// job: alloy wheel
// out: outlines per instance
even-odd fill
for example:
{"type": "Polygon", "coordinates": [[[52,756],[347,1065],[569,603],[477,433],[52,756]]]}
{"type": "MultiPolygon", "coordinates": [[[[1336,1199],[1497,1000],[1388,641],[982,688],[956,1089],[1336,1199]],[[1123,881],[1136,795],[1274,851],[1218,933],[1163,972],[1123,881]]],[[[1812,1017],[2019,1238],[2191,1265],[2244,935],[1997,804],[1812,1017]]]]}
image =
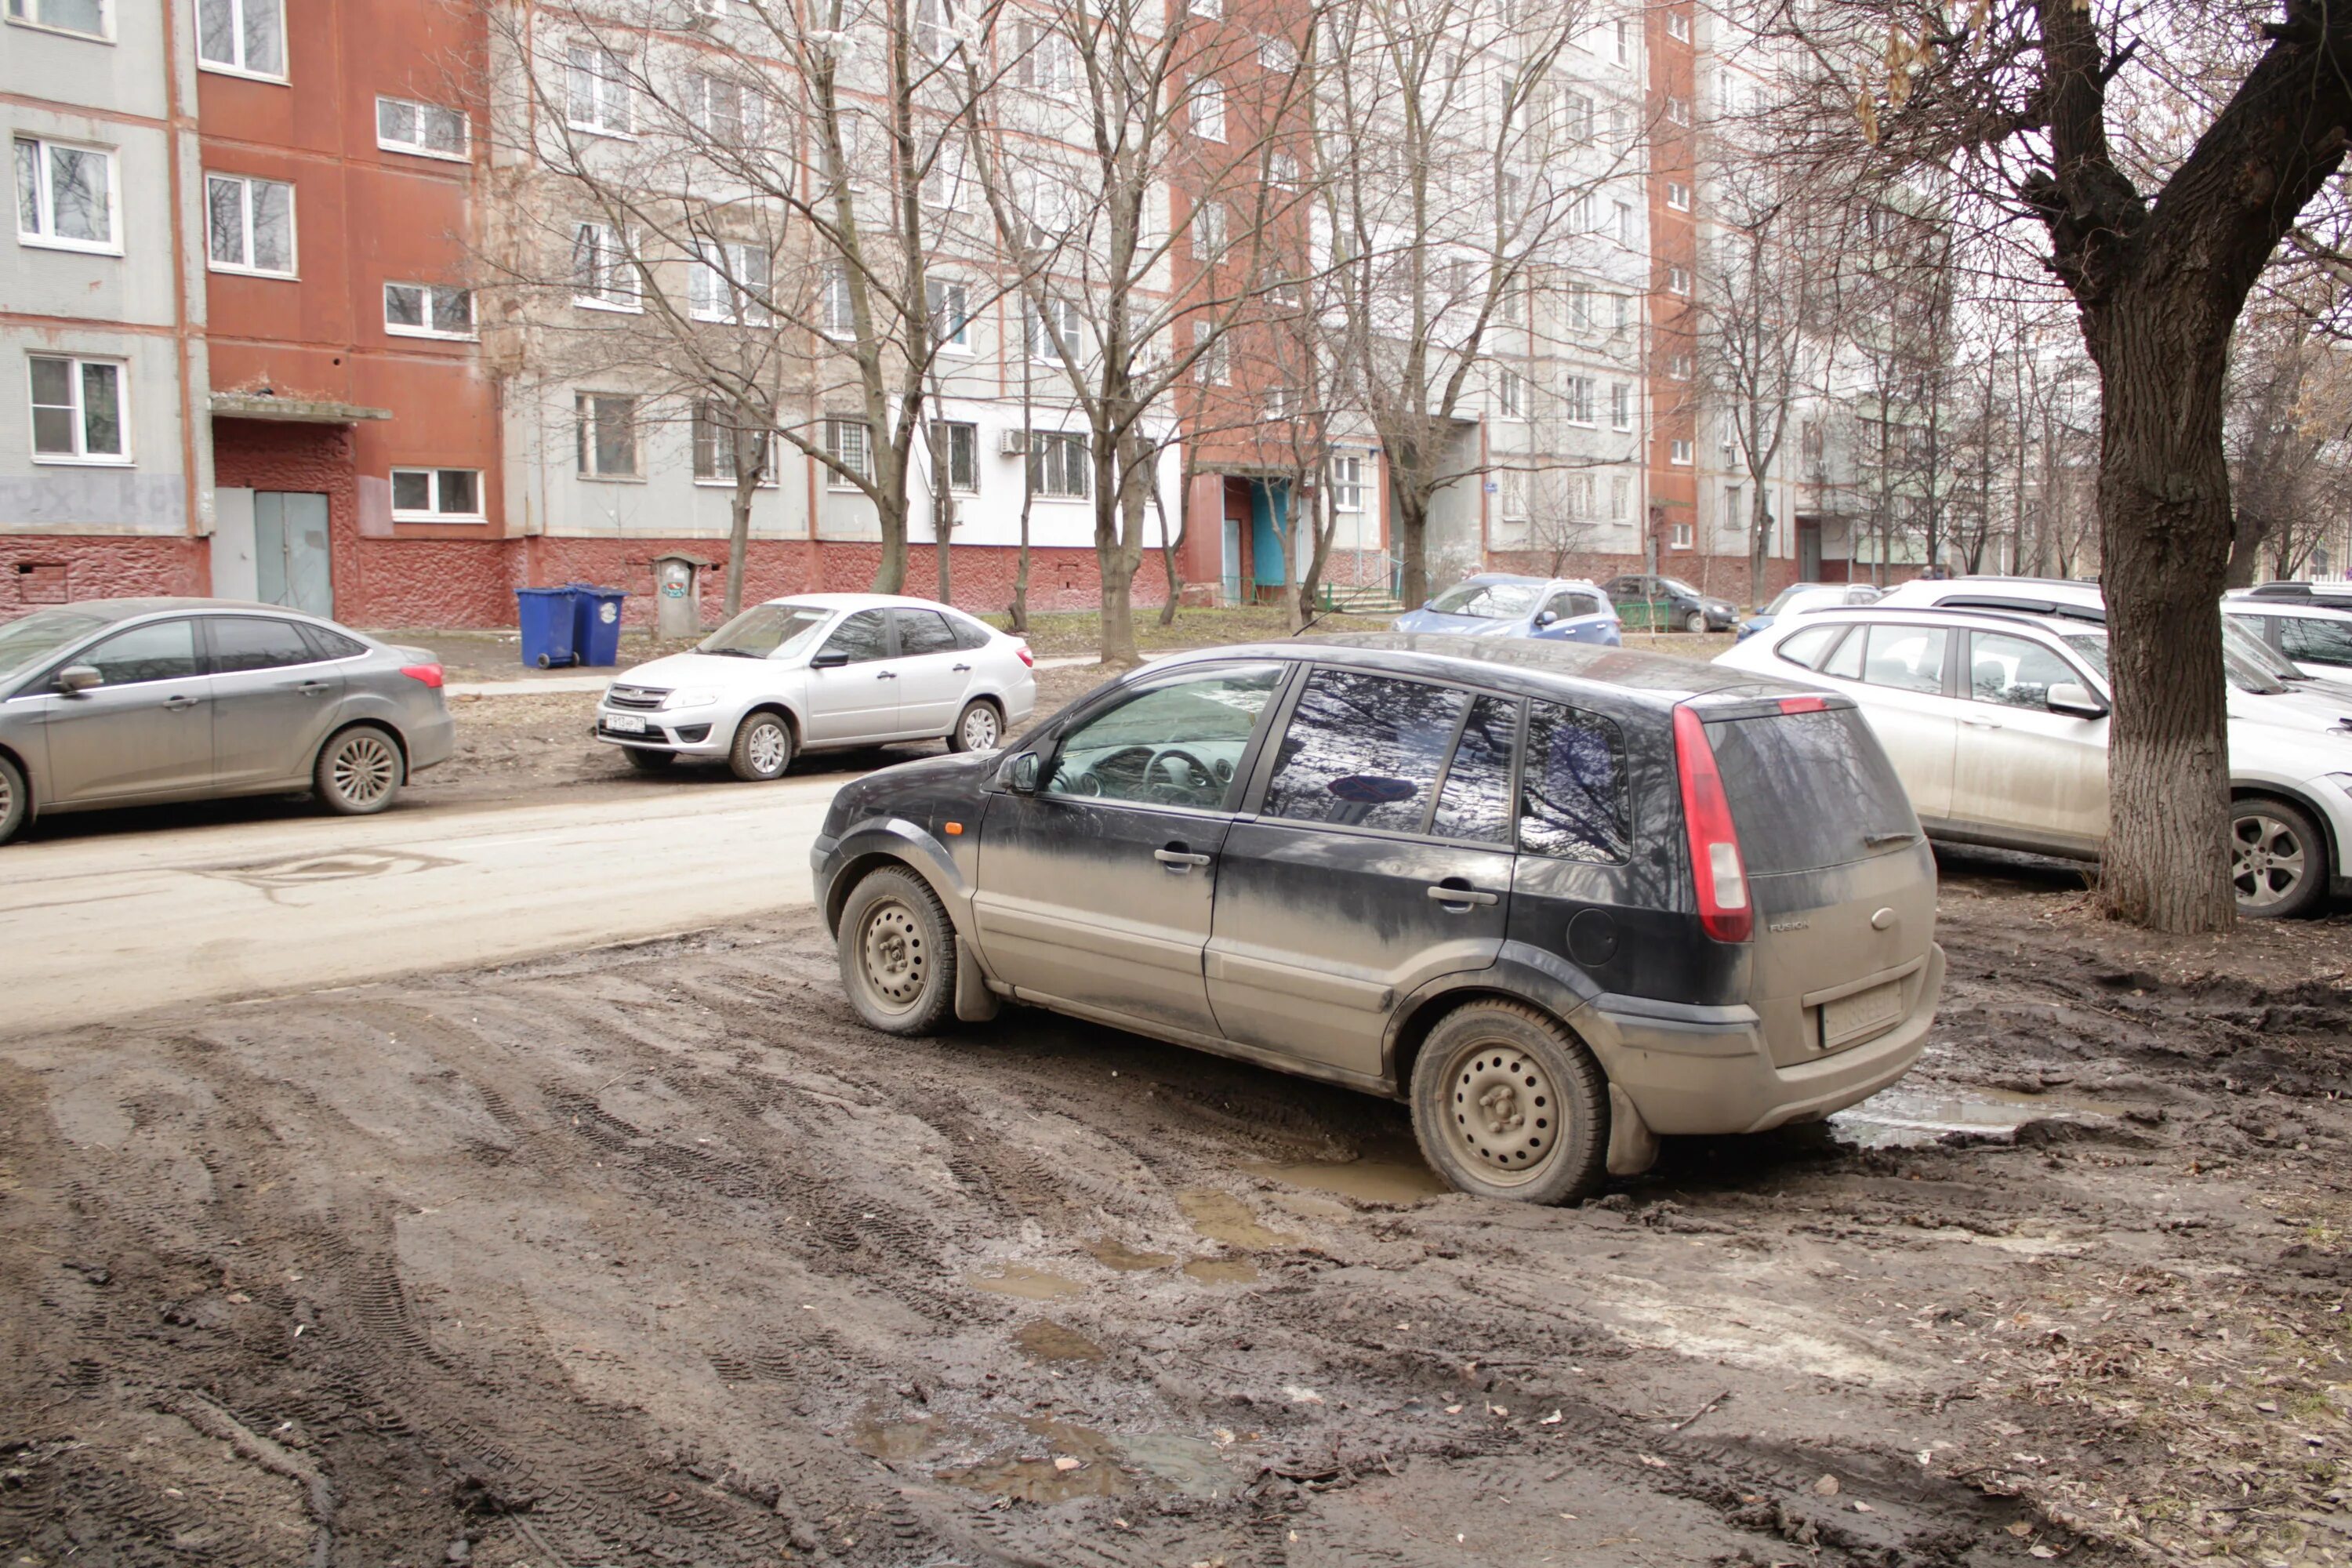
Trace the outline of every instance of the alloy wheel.
{"type": "Polygon", "coordinates": [[[335,752],[331,773],[337,794],[352,806],[363,807],[376,804],[391,791],[398,778],[398,761],[391,747],[381,736],[363,731],[348,738],[335,752]]]}
{"type": "Polygon", "coordinates": [[[2240,808],[2231,824],[2232,880],[2238,902],[2244,908],[2260,909],[2282,903],[2294,896],[2309,873],[2305,847],[2294,826],[2279,816],[2258,806],[2240,808]]]}
{"type": "Polygon", "coordinates": [[[1458,1047],[1447,1072],[1449,1101],[1444,1134],[1455,1155],[1496,1185],[1517,1185],[1541,1177],[1560,1148],[1559,1095],[1549,1076],[1530,1053],[1505,1042],[1487,1040],[1458,1047]]]}
{"type": "Polygon", "coordinates": [[[922,928],[912,910],[893,897],[877,902],[867,913],[860,941],[863,974],[869,993],[879,1006],[891,1011],[907,1011],[921,1001],[931,970],[922,928]]]}
{"type": "Polygon", "coordinates": [[[787,738],[782,726],[772,721],[758,724],[748,739],[746,750],[749,761],[764,776],[781,772],[787,760],[787,738]]]}
{"type": "Polygon", "coordinates": [[[964,717],[961,734],[964,748],[969,751],[986,751],[994,747],[998,739],[998,722],[994,710],[983,702],[973,707],[964,717]]]}

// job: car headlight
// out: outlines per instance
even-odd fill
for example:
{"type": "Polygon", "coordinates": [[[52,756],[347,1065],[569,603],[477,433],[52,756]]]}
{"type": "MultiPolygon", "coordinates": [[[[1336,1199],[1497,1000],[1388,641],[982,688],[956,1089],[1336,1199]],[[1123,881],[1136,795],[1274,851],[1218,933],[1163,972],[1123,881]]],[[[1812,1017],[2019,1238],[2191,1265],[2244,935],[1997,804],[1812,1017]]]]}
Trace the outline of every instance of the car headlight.
{"type": "Polygon", "coordinates": [[[718,700],[717,692],[704,689],[681,689],[672,691],[665,698],[660,706],[664,710],[689,709],[712,704],[718,700]]]}

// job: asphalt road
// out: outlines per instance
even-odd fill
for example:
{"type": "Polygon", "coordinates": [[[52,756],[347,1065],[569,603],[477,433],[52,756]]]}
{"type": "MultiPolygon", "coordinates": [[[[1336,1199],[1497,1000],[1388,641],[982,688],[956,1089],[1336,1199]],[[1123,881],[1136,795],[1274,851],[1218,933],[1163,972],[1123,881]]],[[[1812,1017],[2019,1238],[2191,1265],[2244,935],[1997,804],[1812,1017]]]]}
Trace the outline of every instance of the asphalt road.
{"type": "Polygon", "coordinates": [[[491,963],[718,923],[810,901],[808,849],[842,774],[762,786],[648,788],[593,800],[502,807],[398,810],[377,818],[275,817],[130,832],[98,832],[7,846],[0,885],[0,951],[11,955],[0,1004],[0,1036],[99,1022],[163,1005],[319,989],[453,965],[491,963]]]}

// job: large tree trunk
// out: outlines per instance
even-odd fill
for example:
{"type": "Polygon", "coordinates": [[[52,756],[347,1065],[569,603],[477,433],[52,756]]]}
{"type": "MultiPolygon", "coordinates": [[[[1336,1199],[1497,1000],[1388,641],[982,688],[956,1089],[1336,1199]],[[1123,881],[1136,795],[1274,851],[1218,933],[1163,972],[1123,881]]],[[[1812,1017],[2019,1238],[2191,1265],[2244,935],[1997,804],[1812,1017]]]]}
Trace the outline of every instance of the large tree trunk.
{"type": "Polygon", "coordinates": [[[1748,604],[1751,610],[1760,611],[1768,601],[1765,594],[1766,579],[1771,545],[1769,499],[1767,477],[1751,472],[1752,495],[1750,519],[1748,604]]]}
{"type": "Polygon", "coordinates": [[[1408,610],[1420,607],[1432,598],[1426,559],[1427,498],[1412,492],[1408,487],[1391,484],[1391,500],[1394,546],[1401,568],[1400,600],[1408,610]]]}
{"type": "Polygon", "coordinates": [[[2103,378],[2102,461],[2098,494],[2115,711],[2109,721],[2110,830],[2102,868],[2101,900],[2110,916],[2172,933],[2225,931],[2234,922],[2235,908],[2227,855],[2229,789],[2224,671],[2219,605],[2232,538],[2221,419],[2228,325],[2213,330],[2201,302],[2135,289],[2087,317],[2085,334],[2103,378]]]}

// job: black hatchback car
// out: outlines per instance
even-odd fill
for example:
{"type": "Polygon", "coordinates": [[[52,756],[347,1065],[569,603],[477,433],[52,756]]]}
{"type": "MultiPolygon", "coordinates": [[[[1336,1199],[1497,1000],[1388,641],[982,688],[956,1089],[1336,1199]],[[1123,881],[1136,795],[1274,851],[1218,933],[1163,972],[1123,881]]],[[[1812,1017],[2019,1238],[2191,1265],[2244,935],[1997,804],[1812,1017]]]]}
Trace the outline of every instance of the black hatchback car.
{"type": "Polygon", "coordinates": [[[943,756],[883,770],[841,788],[813,852],[816,890],[854,1005],[876,1028],[911,1036],[990,1016],[1007,999],[1407,1100],[1424,1156],[1463,1192],[1538,1202],[1569,1202],[1654,1159],[1657,1133],[1738,1133],[1823,1116],[1895,1081],[1919,1055],[1941,985],[1933,860],[1903,788],[1860,713],[1843,699],[1685,659],[1570,645],[1391,634],[1219,648],[1154,662],[1085,696],[1004,752],[943,756]]]}

